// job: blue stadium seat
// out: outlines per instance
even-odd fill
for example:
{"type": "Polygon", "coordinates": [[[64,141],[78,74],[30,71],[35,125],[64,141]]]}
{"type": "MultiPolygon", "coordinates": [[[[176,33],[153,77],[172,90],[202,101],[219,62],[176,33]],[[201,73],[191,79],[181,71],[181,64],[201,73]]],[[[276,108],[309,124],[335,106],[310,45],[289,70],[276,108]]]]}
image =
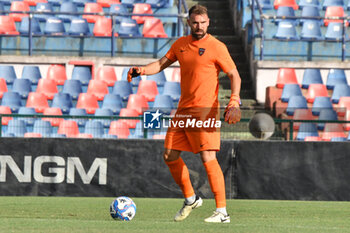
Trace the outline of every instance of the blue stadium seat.
{"type": "Polygon", "coordinates": [[[292,22],[283,20],[278,23],[277,33],[274,36],[274,38],[278,39],[287,40],[298,40],[299,38],[297,34],[295,26],[292,22]]]}
{"type": "Polygon", "coordinates": [[[128,100],[130,94],[133,94],[131,83],[127,82],[129,81],[123,80],[119,80],[121,81],[116,81],[113,88],[113,92],[112,93],[120,96],[124,102],[125,101],[128,100]]]}
{"type": "Polygon", "coordinates": [[[285,84],[283,88],[282,94],[281,97],[282,102],[288,102],[291,96],[302,96],[302,94],[300,86],[297,84],[285,84]]]}
{"type": "Polygon", "coordinates": [[[49,17],[45,23],[44,34],[51,35],[65,35],[66,33],[62,20],[56,17],[49,17]]]}
{"type": "Polygon", "coordinates": [[[118,30],[118,35],[121,37],[142,37],[142,35],[140,32],[139,26],[136,21],[130,18],[123,18],[120,23],[120,26],[118,30]]]}
{"type": "Polygon", "coordinates": [[[93,35],[91,33],[87,22],[86,19],[76,17],[71,20],[70,26],[68,32],[69,35],[82,36],[89,36],[93,35]]]}
{"type": "Polygon", "coordinates": [[[151,5],[152,8],[163,8],[165,5],[166,7],[167,1],[168,0],[145,0],[145,3],[151,5]]]}
{"type": "Polygon", "coordinates": [[[48,0],[48,2],[49,2],[54,6],[58,6],[58,7],[62,4],[68,1],[71,1],[69,0],[48,0]]]}
{"type": "Polygon", "coordinates": [[[179,82],[170,82],[168,81],[164,83],[163,95],[169,95],[173,100],[174,101],[178,101],[180,97],[181,93],[181,86],[179,82]]]}
{"type": "MultiPolygon", "coordinates": [[[[109,12],[113,14],[128,14],[129,12],[126,6],[127,5],[121,4],[112,4],[110,7],[109,12]]],[[[123,18],[130,18],[130,16],[114,16],[115,21],[116,23],[120,23],[123,18]]]]}
{"type": "Polygon", "coordinates": [[[52,107],[60,108],[63,114],[68,114],[70,110],[73,106],[72,99],[70,95],[71,94],[60,92],[58,94],[57,92],[54,96],[51,106],[52,107]]]}
{"type": "Polygon", "coordinates": [[[298,6],[302,9],[307,6],[315,7],[320,8],[319,0],[300,0],[298,5],[300,5],[298,6]]]}
{"type": "Polygon", "coordinates": [[[85,129],[84,133],[90,134],[95,138],[102,138],[104,134],[104,127],[100,121],[98,120],[88,120],[85,125],[85,129]]]}
{"type": "Polygon", "coordinates": [[[27,131],[26,127],[26,123],[23,120],[13,119],[9,121],[7,129],[7,133],[11,133],[15,135],[15,137],[23,137],[24,135],[27,131]]]}
{"type": "Polygon", "coordinates": [[[345,137],[332,137],[331,140],[333,142],[343,142],[347,141],[347,138],[345,137]]]}
{"type": "MultiPolygon", "coordinates": [[[[19,30],[20,34],[24,35],[28,35],[29,33],[29,17],[24,17],[21,22],[20,25],[19,30]]],[[[37,18],[32,18],[31,21],[31,25],[32,35],[40,35],[42,34],[40,26],[38,21],[37,18]]]]}
{"type": "Polygon", "coordinates": [[[16,92],[5,92],[3,95],[1,103],[2,106],[7,106],[11,108],[12,113],[17,113],[20,107],[22,107],[22,105],[21,96],[16,92]]]}
{"type": "Polygon", "coordinates": [[[173,102],[172,98],[168,95],[157,95],[155,98],[153,106],[153,109],[158,109],[162,112],[168,114],[170,114],[172,109],[174,109],[175,108],[173,102]]]}
{"type": "Polygon", "coordinates": [[[19,94],[23,100],[27,98],[29,93],[33,90],[31,88],[31,84],[30,80],[26,79],[15,79],[13,83],[12,91],[15,92],[19,93],[19,94]]]}
{"type": "Polygon", "coordinates": [[[327,10],[325,9],[329,6],[339,6],[344,7],[345,3],[344,5],[344,0],[324,0],[322,6],[323,10],[327,10]]]}
{"type": "MultiPolygon", "coordinates": [[[[340,41],[342,40],[343,32],[343,27],[342,23],[334,22],[330,22],[327,27],[325,35],[325,40],[330,41],[340,41]]],[[[348,39],[348,36],[345,31],[345,39],[348,39]]]]}
{"type": "Polygon", "coordinates": [[[62,93],[66,93],[70,95],[72,99],[73,100],[77,100],[80,94],[81,92],[82,94],[82,86],[80,81],[79,80],[69,79],[70,80],[66,80],[63,87],[62,93]]]}
{"type": "MultiPolygon", "coordinates": [[[[143,123],[141,122],[137,122],[135,129],[128,137],[130,139],[142,139],[144,138],[143,123]]],[[[150,132],[151,131],[148,131],[148,135],[150,132]]]]}
{"type": "MultiPolygon", "coordinates": [[[[100,108],[96,109],[94,116],[95,115],[96,116],[112,117],[113,116],[113,112],[109,109],[105,108],[100,108]]],[[[108,128],[109,128],[111,121],[111,119],[96,119],[96,121],[98,121],[102,123],[103,127],[108,128]]],[[[106,132],[104,133],[109,133],[107,132],[106,132]]]]}
{"type": "Polygon", "coordinates": [[[332,103],[330,97],[320,96],[316,96],[312,108],[312,114],[316,116],[319,116],[321,110],[324,109],[333,109],[332,103]]]}
{"type": "Polygon", "coordinates": [[[85,91],[87,90],[87,87],[89,83],[92,78],[91,68],[88,66],[81,66],[78,65],[74,66],[71,79],[74,80],[78,80],[80,81],[82,86],[85,86],[86,90],[82,90],[85,91]]]}
{"type": "Polygon", "coordinates": [[[17,79],[17,75],[16,74],[13,66],[11,65],[1,65],[0,68],[0,77],[5,79],[6,80],[6,84],[11,86],[15,79],[17,79]]]}
{"type": "Polygon", "coordinates": [[[114,135],[106,133],[106,134],[103,135],[102,138],[107,139],[117,139],[118,138],[117,135],[114,135]]]}
{"type": "Polygon", "coordinates": [[[73,1],[77,6],[81,7],[85,6],[85,3],[96,2],[93,0],[73,0],[73,1]]]}
{"type": "Polygon", "coordinates": [[[32,85],[32,89],[33,89],[33,85],[37,85],[40,78],[42,78],[42,77],[39,66],[33,65],[34,66],[27,65],[25,66],[23,66],[21,77],[23,79],[29,79],[31,81],[32,85]]]}
{"type": "Polygon", "coordinates": [[[101,108],[103,109],[107,109],[111,110],[114,115],[118,115],[120,111],[123,107],[123,102],[121,96],[117,94],[112,94],[112,93],[110,94],[106,94],[103,100],[101,108]]]}
{"type": "MultiPolygon", "coordinates": [[[[337,112],[332,109],[321,109],[320,113],[319,114],[318,120],[337,121],[338,119],[337,112]]],[[[317,126],[318,130],[323,130],[324,128],[325,123],[318,123],[317,126]]]]}
{"type": "Polygon", "coordinates": [[[285,6],[281,6],[277,9],[276,16],[279,17],[283,17],[281,18],[276,18],[275,20],[275,24],[277,24],[282,21],[288,21],[296,25],[297,23],[297,19],[289,19],[284,17],[295,17],[295,13],[293,8],[291,7],[285,6]]]}
{"type": "MultiPolygon", "coordinates": [[[[69,115],[72,116],[87,116],[87,113],[85,109],[79,108],[71,108],[69,112],[69,115]]],[[[75,119],[73,118],[72,120],[76,121],[79,127],[84,127],[87,120],[86,118],[75,118],[75,119]]]]}
{"type": "MultiPolygon", "coordinates": [[[[34,108],[28,107],[20,107],[18,111],[18,114],[25,115],[35,115],[37,114],[34,108]]],[[[17,119],[20,119],[24,121],[25,121],[26,125],[28,126],[32,126],[34,124],[35,118],[31,117],[21,117],[17,119]]]]}
{"type": "Polygon", "coordinates": [[[64,22],[71,22],[72,19],[76,17],[77,17],[77,15],[67,14],[63,14],[66,13],[77,13],[78,11],[77,7],[75,3],[71,1],[64,1],[66,2],[62,2],[61,6],[60,4],[60,9],[59,11],[63,13],[58,15],[58,17],[64,22]]]}
{"type": "Polygon", "coordinates": [[[147,76],[147,80],[152,80],[156,82],[158,87],[161,87],[165,85],[163,84],[167,81],[166,78],[165,73],[166,72],[162,71],[158,73],[153,75],[149,75],[147,76]]]}
{"type": "Polygon", "coordinates": [[[54,12],[52,4],[49,2],[38,2],[36,5],[36,9],[34,9],[38,12],[42,12],[42,14],[34,14],[34,18],[38,19],[39,22],[44,22],[53,15],[49,14],[44,14],[44,12],[54,12]]]}
{"type": "MultiPolygon", "coordinates": [[[[141,81],[141,76],[140,76],[133,78],[131,82],[131,84],[133,87],[137,87],[138,86],[140,81],[141,81]]],[[[125,67],[122,72],[122,76],[121,80],[127,80],[127,75],[130,68],[129,67],[125,67]]],[[[135,93],[137,89],[135,89],[134,91],[135,93]]]]}
{"type": "Polygon", "coordinates": [[[348,84],[347,81],[346,75],[344,70],[342,69],[330,69],[328,73],[327,78],[326,85],[327,89],[334,89],[334,86],[338,84],[348,84]]]}
{"type": "Polygon", "coordinates": [[[290,97],[286,111],[287,115],[292,116],[294,113],[295,109],[306,109],[308,108],[306,98],[303,96],[293,96],[291,97],[290,97]]]}
{"type": "Polygon", "coordinates": [[[334,87],[331,99],[332,103],[338,104],[340,97],[346,96],[350,96],[350,86],[346,84],[336,84],[334,87]]]}
{"type": "MultiPolygon", "coordinates": [[[[318,7],[310,6],[305,6],[304,8],[303,6],[301,13],[301,17],[320,17],[320,12],[318,7]]],[[[320,25],[324,22],[320,19],[311,19],[303,18],[305,19],[300,19],[300,23],[303,24],[305,21],[310,20],[316,20],[320,25]]]]}
{"type": "Polygon", "coordinates": [[[129,8],[132,8],[135,3],[143,3],[143,0],[121,0],[121,3],[129,8]]]}
{"type": "Polygon", "coordinates": [[[300,140],[302,141],[306,138],[304,137],[313,136],[319,136],[316,124],[312,123],[301,123],[296,137],[296,140],[300,140]]]}
{"type": "Polygon", "coordinates": [[[33,132],[35,133],[39,133],[43,136],[41,137],[51,137],[51,136],[53,132],[53,128],[50,122],[49,121],[45,121],[40,119],[36,119],[33,126],[33,132]]]}
{"type": "Polygon", "coordinates": [[[305,20],[303,24],[301,34],[301,38],[302,40],[313,41],[319,41],[324,39],[323,35],[322,34],[320,25],[319,21],[313,20],[305,20]]]}
{"type": "Polygon", "coordinates": [[[316,68],[308,68],[304,70],[303,77],[301,85],[302,88],[307,89],[308,89],[309,85],[312,84],[323,84],[323,82],[321,74],[320,69],[316,68]]]}

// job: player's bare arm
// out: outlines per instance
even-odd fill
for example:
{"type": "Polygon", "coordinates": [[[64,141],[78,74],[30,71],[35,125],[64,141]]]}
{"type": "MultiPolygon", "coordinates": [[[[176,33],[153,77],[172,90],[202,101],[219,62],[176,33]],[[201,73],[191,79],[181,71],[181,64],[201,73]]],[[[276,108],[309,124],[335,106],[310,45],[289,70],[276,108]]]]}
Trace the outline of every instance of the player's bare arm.
{"type": "Polygon", "coordinates": [[[230,124],[234,124],[240,121],[241,117],[241,112],[239,107],[240,103],[240,97],[239,95],[241,87],[241,79],[239,74],[236,68],[228,72],[227,75],[230,78],[231,82],[231,95],[230,100],[225,110],[224,117],[225,115],[225,121],[230,124]]]}
{"type": "Polygon", "coordinates": [[[141,75],[152,75],[160,72],[169,66],[174,62],[168,59],[168,58],[164,56],[158,60],[147,65],[143,67],[133,67],[129,69],[128,76],[128,81],[131,82],[132,78],[137,77],[141,75]]]}

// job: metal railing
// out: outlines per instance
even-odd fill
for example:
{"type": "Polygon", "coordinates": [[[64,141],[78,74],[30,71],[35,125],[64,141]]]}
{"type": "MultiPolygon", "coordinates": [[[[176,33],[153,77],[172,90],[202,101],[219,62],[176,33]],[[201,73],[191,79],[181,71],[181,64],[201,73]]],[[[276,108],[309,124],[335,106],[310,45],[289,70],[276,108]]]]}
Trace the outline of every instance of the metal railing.
{"type": "MultiPolygon", "coordinates": [[[[341,61],[344,61],[346,56],[346,42],[348,41],[346,38],[346,33],[345,31],[347,27],[347,23],[350,19],[350,17],[324,17],[302,16],[284,16],[268,15],[264,14],[261,6],[258,0],[252,0],[251,8],[251,12],[252,24],[251,22],[252,43],[254,46],[255,42],[255,28],[258,32],[257,35],[261,40],[260,45],[260,49],[259,60],[264,60],[264,43],[266,40],[289,41],[301,41],[311,43],[316,42],[320,42],[341,43],[342,47],[341,52],[341,61]],[[264,20],[275,20],[278,19],[290,19],[294,20],[298,19],[321,20],[327,19],[332,20],[343,20],[342,27],[342,39],[339,41],[329,41],[324,39],[322,40],[311,39],[305,40],[288,40],[284,39],[272,38],[267,39],[265,35],[264,20]],[[255,14],[255,7],[256,5],[259,12],[260,17],[257,18],[255,14]]],[[[311,60],[310,53],[308,56],[308,60],[311,60]]],[[[252,55],[255,57],[255,54],[252,55]]],[[[254,49],[253,52],[254,54],[254,49]]]]}
{"type": "MultiPolygon", "coordinates": [[[[115,56],[115,29],[114,31],[115,23],[115,17],[120,16],[127,16],[125,17],[138,16],[163,17],[168,18],[177,18],[177,36],[173,37],[168,37],[165,39],[175,39],[182,35],[181,29],[183,29],[185,34],[189,32],[188,25],[184,23],[183,19],[188,17],[188,8],[185,0],[179,0],[177,5],[179,14],[157,14],[159,13],[151,14],[144,14],[122,13],[113,13],[101,12],[97,13],[79,12],[53,12],[31,11],[0,11],[0,15],[7,15],[10,13],[28,14],[29,19],[28,28],[28,33],[24,34],[16,35],[11,35],[1,34],[0,37],[13,37],[15,36],[28,37],[28,55],[31,56],[33,52],[33,37],[74,37],[78,38],[93,37],[100,37],[102,36],[84,35],[57,35],[43,34],[37,35],[33,34],[32,27],[32,20],[35,15],[53,15],[51,16],[60,15],[70,15],[75,16],[90,15],[94,15],[110,17],[112,21],[111,30],[111,36],[109,36],[111,40],[111,49],[110,53],[111,57],[115,56]]],[[[156,40],[160,38],[146,38],[141,36],[139,37],[118,36],[118,38],[136,38],[151,39],[156,40]]]]}
{"type": "MultiPolygon", "coordinates": [[[[306,120],[286,119],[274,118],[275,126],[275,130],[269,140],[287,140],[291,141],[296,140],[294,137],[296,132],[299,132],[293,128],[296,123],[309,123],[318,124],[323,123],[346,124],[350,124],[350,121],[338,120],[306,120]]],[[[55,118],[69,120],[107,120],[113,121],[120,120],[140,120],[143,126],[144,120],[143,115],[138,117],[107,116],[88,116],[84,115],[80,116],[60,115],[47,115],[37,114],[33,115],[15,114],[0,114],[0,122],[2,122],[5,117],[10,117],[14,119],[46,119],[55,118]]],[[[222,122],[220,131],[222,139],[239,140],[257,140],[260,138],[256,138],[249,132],[249,123],[251,120],[251,118],[242,118],[240,122],[233,125],[225,123],[223,118],[221,118],[221,122],[222,122]]],[[[167,127],[157,130],[149,129],[142,127],[142,132],[134,132],[130,134],[144,135],[137,138],[143,138],[147,139],[152,137],[152,133],[157,134],[162,133],[163,135],[167,131],[167,127]]],[[[2,133],[6,133],[6,129],[4,130],[5,125],[0,124],[0,137],[3,137],[2,133]]],[[[164,117],[164,119],[171,119],[168,117],[164,117]]],[[[56,131],[58,127],[57,125],[56,131]]]]}

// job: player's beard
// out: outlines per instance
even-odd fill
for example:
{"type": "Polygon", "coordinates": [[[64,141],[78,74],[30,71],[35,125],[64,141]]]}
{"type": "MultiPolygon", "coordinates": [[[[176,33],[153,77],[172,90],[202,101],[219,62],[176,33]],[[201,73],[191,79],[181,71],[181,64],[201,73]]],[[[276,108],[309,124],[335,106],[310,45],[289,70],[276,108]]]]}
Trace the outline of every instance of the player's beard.
{"type": "Polygon", "coordinates": [[[194,39],[198,40],[202,39],[206,34],[208,32],[200,29],[196,31],[192,31],[192,33],[191,33],[193,38],[196,38],[194,39]],[[198,32],[202,32],[203,33],[198,33],[198,32]]]}

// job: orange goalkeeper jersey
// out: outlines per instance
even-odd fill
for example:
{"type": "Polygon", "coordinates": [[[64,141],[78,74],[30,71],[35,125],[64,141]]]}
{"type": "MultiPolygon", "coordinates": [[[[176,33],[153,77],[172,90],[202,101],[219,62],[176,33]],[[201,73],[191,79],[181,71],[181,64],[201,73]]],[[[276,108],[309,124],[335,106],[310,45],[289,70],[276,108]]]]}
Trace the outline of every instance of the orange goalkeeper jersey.
{"type": "Polygon", "coordinates": [[[179,61],[181,72],[181,97],[179,101],[178,108],[198,107],[202,108],[205,107],[210,108],[219,106],[218,97],[219,83],[218,76],[220,71],[222,70],[226,73],[236,68],[236,67],[224,43],[221,42],[209,34],[207,36],[199,40],[193,40],[191,35],[184,37],[182,37],[175,41],[165,56],[170,60],[174,62],[179,61]]]}

